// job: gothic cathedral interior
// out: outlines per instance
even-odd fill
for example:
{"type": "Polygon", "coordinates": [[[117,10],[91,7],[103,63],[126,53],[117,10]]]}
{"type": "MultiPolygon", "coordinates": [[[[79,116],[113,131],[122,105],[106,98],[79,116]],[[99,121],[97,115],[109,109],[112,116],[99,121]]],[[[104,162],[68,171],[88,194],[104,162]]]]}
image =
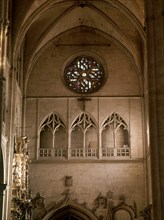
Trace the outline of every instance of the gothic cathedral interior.
{"type": "Polygon", "coordinates": [[[0,7],[0,173],[0,220],[164,220],[164,215],[164,50],[164,0],[0,0],[0,7]]]}

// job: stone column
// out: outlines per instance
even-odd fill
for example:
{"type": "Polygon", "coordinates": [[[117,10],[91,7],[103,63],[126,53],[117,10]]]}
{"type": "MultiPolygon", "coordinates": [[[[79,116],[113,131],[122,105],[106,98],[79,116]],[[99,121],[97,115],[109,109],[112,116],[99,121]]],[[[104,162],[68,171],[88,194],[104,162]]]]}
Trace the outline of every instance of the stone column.
{"type": "Polygon", "coordinates": [[[4,109],[3,111],[4,105],[3,107],[4,103],[4,94],[3,96],[4,90],[4,78],[0,76],[0,183],[3,183],[4,179],[4,175],[3,162],[2,144],[2,135],[3,119],[3,113],[4,109]]]}
{"type": "Polygon", "coordinates": [[[152,201],[153,205],[152,216],[153,220],[164,220],[164,0],[145,0],[146,12],[146,22],[147,42],[148,74],[148,89],[149,115],[150,137],[150,146],[151,162],[152,184],[152,201]]]}
{"type": "Polygon", "coordinates": [[[6,184],[1,184],[0,182],[0,219],[4,219],[1,217],[3,217],[2,214],[3,212],[2,213],[3,209],[3,201],[4,191],[6,188],[6,184]]]}
{"type": "Polygon", "coordinates": [[[6,59],[7,43],[7,39],[9,23],[8,16],[9,11],[8,8],[9,4],[9,0],[1,0],[0,3],[0,219],[3,219],[4,216],[3,209],[4,198],[4,191],[6,188],[6,184],[4,184],[4,169],[3,165],[4,161],[3,160],[2,143],[2,139],[4,115],[4,86],[5,78],[4,80],[5,70],[6,59]]]}
{"type": "Polygon", "coordinates": [[[2,130],[3,116],[4,98],[3,94],[4,90],[3,91],[4,85],[3,86],[4,82],[4,78],[0,76],[0,219],[2,219],[3,205],[3,192],[6,187],[6,184],[4,184],[4,171],[3,162],[2,145],[2,130]]]}

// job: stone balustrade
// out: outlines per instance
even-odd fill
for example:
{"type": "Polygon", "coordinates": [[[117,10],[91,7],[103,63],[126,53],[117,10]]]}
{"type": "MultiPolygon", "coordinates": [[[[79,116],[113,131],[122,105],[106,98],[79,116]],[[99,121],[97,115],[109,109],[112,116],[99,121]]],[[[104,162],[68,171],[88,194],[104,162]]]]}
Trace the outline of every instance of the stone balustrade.
{"type": "Polygon", "coordinates": [[[56,148],[39,148],[38,151],[38,159],[56,158],[75,159],[79,158],[86,159],[90,158],[94,159],[98,159],[121,158],[129,158],[130,156],[130,148],[128,147],[125,147],[121,148],[103,148],[99,149],[95,148],[72,148],[68,149],[56,148]]]}

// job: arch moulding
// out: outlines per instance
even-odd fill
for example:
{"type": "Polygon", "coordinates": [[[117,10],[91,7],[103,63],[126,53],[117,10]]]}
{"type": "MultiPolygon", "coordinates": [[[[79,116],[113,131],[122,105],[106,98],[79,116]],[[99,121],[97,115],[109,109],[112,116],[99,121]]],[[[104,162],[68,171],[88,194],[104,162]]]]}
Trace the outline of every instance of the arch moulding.
{"type": "Polygon", "coordinates": [[[83,206],[71,200],[68,200],[68,201],[59,207],[55,208],[55,207],[50,210],[43,218],[42,220],[46,220],[61,219],[65,217],[69,214],[70,214],[77,218],[77,219],[88,220],[98,220],[98,219],[90,210],[83,206]]]}

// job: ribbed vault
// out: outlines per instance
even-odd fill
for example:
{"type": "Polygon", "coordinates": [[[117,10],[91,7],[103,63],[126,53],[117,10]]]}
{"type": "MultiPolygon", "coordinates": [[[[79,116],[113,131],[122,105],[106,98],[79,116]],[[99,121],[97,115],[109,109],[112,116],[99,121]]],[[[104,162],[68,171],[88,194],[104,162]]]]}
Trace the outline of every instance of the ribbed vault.
{"type": "MultiPolygon", "coordinates": [[[[97,38],[103,38],[103,43],[108,45],[113,44],[119,47],[121,51],[125,53],[134,64],[139,74],[142,75],[143,66],[142,59],[143,47],[145,39],[144,26],[144,15],[143,0],[133,1],[128,1],[122,0],[118,1],[112,0],[108,1],[90,0],[85,1],[69,0],[45,0],[39,1],[35,0],[30,2],[27,1],[23,4],[19,4],[19,10],[15,7],[15,22],[13,25],[15,35],[14,54],[14,65],[16,65],[17,59],[21,45],[24,45],[24,80],[25,78],[24,84],[26,84],[33,65],[46,48],[50,46],[54,42],[58,44],[59,39],[62,39],[63,44],[73,44],[69,41],[66,40],[71,38],[72,33],[81,36],[84,32],[83,27],[86,27],[85,31],[89,34],[96,34],[97,38]]],[[[92,44],[92,42],[85,42],[85,37],[76,43],[83,45],[86,44],[92,44]]],[[[97,39],[96,44],[102,44],[101,40],[97,39]]]]}

